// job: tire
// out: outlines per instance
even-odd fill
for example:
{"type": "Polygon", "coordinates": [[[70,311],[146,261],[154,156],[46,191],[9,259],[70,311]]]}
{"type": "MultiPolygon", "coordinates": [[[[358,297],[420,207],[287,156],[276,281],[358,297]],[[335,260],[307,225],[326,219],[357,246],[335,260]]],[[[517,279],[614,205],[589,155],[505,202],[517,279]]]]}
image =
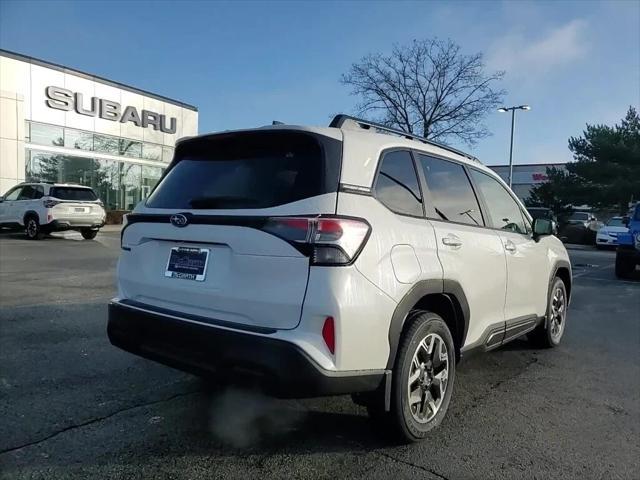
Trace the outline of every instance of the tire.
{"type": "Polygon", "coordinates": [[[28,239],[33,240],[40,240],[43,236],[42,230],[37,217],[33,215],[31,215],[25,218],[25,234],[28,239]]]}
{"type": "MultiPolygon", "coordinates": [[[[391,410],[388,414],[389,424],[395,431],[400,440],[406,443],[419,441],[425,438],[431,430],[439,425],[446,414],[452,394],[455,377],[455,348],[452,336],[444,320],[437,314],[425,311],[416,311],[409,317],[401,339],[392,377],[391,410]]],[[[378,410],[374,408],[372,414],[379,414],[378,410]]]]}
{"type": "Polygon", "coordinates": [[[528,334],[529,341],[535,346],[541,348],[553,348],[558,346],[562,339],[566,326],[568,302],[568,298],[565,284],[559,277],[555,277],[549,293],[545,321],[528,334]]]}
{"type": "Polygon", "coordinates": [[[82,229],[80,233],[84,239],[89,240],[93,239],[97,236],[98,232],[98,230],[86,229],[82,229]]]}
{"type": "Polygon", "coordinates": [[[625,261],[625,256],[617,252],[615,262],[615,276],[621,279],[626,279],[631,277],[633,272],[635,269],[635,265],[629,261],[625,261]]]}

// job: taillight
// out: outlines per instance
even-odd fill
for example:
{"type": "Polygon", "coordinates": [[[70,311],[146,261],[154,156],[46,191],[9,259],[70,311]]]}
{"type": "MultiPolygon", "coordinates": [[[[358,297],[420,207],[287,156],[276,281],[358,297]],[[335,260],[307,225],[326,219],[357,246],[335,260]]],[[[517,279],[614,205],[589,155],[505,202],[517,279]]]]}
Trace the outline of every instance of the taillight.
{"type": "Polygon", "coordinates": [[[60,203],[59,201],[49,199],[45,199],[43,202],[44,207],[47,208],[52,208],[60,203]]]}
{"type": "Polygon", "coordinates": [[[327,317],[323,325],[322,331],[322,335],[326,345],[332,355],[335,353],[335,326],[333,317],[327,317]]]}
{"type": "Polygon", "coordinates": [[[301,250],[309,254],[312,265],[343,265],[348,264],[356,258],[367,239],[371,228],[368,223],[360,219],[337,217],[270,217],[264,225],[263,230],[284,239],[296,246],[301,250]]]}

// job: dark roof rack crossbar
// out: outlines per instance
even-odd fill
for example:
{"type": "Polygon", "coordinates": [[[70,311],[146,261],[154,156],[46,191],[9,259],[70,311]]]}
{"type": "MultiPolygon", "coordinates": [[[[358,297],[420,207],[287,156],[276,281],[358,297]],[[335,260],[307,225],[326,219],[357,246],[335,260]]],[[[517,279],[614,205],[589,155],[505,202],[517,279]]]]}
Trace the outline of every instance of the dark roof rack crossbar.
{"type": "Polygon", "coordinates": [[[334,117],[329,126],[329,127],[340,128],[347,122],[350,121],[356,124],[361,128],[366,130],[373,129],[403,137],[412,140],[417,141],[437,147],[459,155],[476,162],[481,163],[476,157],[454,148],[428,139],[374,122],[343,114],[339,114],[334,117]]]}

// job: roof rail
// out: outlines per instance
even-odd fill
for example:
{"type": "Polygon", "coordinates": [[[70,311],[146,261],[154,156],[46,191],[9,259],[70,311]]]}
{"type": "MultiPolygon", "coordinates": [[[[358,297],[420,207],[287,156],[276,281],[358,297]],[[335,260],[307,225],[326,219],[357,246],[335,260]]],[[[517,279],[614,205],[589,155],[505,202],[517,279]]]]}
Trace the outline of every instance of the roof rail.
{"type": "Polygon", "coordinates": [[[479,159],[458,149],[430,140],[426,138],[409,133],[377,123],[344,114],[338,114],[332,120],[329,127],[339,128],[350,124],[362,129],[367,130],[374,129],[382,132],[397,135],[412,140],[417,141],[440,148],[459,155],[476,162],[481,163],[479,159]]]}
{"type": "Polygon", "coordinates": [[[48,184],[54,184],[55,182],[45,180],[35,179],[34,180],[28,181],[23,181],[18,184],[18,185],[29,184],[37,184],[41,183],[48,184]]]}

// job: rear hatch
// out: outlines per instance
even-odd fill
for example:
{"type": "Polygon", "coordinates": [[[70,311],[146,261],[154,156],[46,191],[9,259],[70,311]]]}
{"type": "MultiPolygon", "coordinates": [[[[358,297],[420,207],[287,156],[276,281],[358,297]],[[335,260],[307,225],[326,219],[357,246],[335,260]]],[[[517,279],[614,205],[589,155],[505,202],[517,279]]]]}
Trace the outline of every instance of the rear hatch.
{"type": "Polygon", "coordinates": [[[92,189],[80,186],[55,186],[50,189],[49,196],[52,200],[48,200],[55,218],[68,218],[88,216],[93,214],[102,213],[102,208],[96,195],[92,189]]]}
{"type": "Polygon", "coordinates": [[[123,249],[118,268],[120,296],[139,303],[229,324],[291,330],[298,325],[309,273],[309,255],[290,239],[299,217],[335,213],[341,157],[341,142],[337,134],[334,138],[304,131],[267,129],[205,136],[186,140],[178,144],[173,162],[145,204],[141,204],[130,217],[122,238],[123,249]]]}

